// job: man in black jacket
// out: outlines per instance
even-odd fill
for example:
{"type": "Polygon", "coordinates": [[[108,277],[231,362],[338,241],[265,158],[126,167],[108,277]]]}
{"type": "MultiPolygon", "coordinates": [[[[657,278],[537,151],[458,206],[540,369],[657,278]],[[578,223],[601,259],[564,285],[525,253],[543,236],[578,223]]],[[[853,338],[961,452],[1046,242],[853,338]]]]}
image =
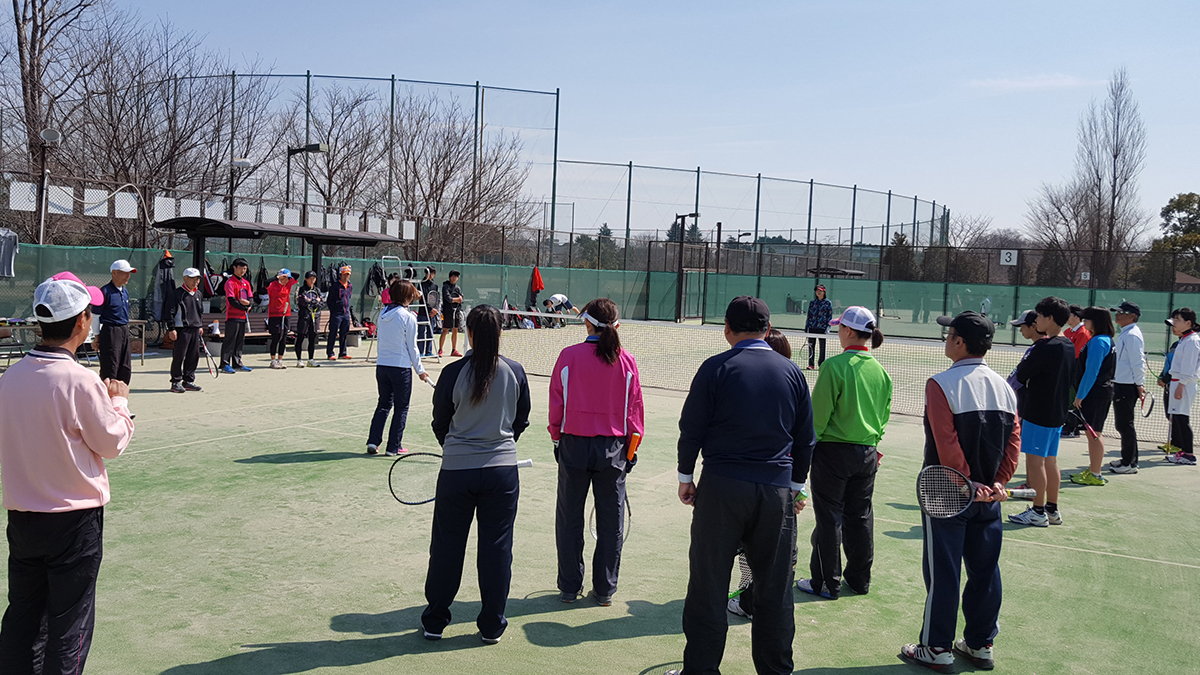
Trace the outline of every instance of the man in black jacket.
{"type": "Polygon", "coordinates": [[[717,673],[723,654],[727,629],[726,605],[731,569],[739,546],[743,546],[754,577],[755,595],[749,613],[755,618],[751,652],[757,673],[792,673],[792,641],[794,636],[792,547],[795,541],[796,515],[806,504],[805,483],[815,442],[810,394],[804,376],[794,363],[771,349],[764,339],[770,329],[769,310],[763,300],[743,295],[732,301],[726,311],[725,338],[733,349],[707,359],[696,374],[681,413],[678,447],[679,499],[694,508],[689,556],[690,576],[683,614],[683,628],[686,639],[683,673],[717,673]],[[700,486],[694,484],[695,462],[703,454],[704,472],[700,486]]]}
{"type": "Polygon", "coordinates": [[[451,270],[448,276],[448,280],[442,284],[441,303],[443,310],[444,322],[438,348],[438,357],[442,356],[447,333],[451,334],[452,350],[451,356],[458,357],[463,355],[457,350],[457,340],[459,328],[464,322],[465,315],[463,311],[463,293],[461,287],[457,284],[461,274],[455,270],[451,270]]]}
{"type": "Polygon", "coordinates": [[[198,290],[201,274],[197,268],[189,268],[184,271],[183,285],[176,288],[168,295],[164,305],[163,318],[167,325],[168,337],[174,341],[171,368],[171,391],[178,394],[187,391],[200,391],[201,387],[195,384],[195,372],[200,353],[203,326],[202,293],[198,290]]]}
{"type": "Polygon", "coordinates": [[[428,265],[425,269],[425,277],[420,283],[420,288],[422,303],[418,310],[418,351],[421,356],[433,356],[433,344],[432,319],[437,316],[440,308],[436,303],[431,302],[431,293],[436,294],[438,286],[435,280],[436,268],[428,265]]]}

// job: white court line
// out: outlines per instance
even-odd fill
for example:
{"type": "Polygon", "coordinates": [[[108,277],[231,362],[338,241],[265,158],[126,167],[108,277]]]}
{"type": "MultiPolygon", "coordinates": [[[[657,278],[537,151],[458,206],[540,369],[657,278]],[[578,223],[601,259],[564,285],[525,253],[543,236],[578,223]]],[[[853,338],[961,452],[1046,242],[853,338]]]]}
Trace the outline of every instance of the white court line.
{"type": "MultiPolygon", "coordinates": [[[[122,456],[182,447],[205,443],[212,443],[266,433],[273,433],[284,430],[304,428],[313,431],[308,425],[319,424],[341,420],[359,418],[373,415],[373,412],[356,415],[346,415],[314,423],[310,422],[289,426],[270,428],[213,438],[203,439],[170,445],[124,452],[122,456]]],[[[317,429],[321,431],[328,431],[323,429],[317,429]]]]}
{"type": "Polygon", "coordinates": [[[339,394],[329,394],[315,397],[298,399],[291,399],[284,401],[247,405],[221,410],[206,409],[194,414],[182,415],[167,417],[151,417],[143,422],[154,422],[187,419],[202,416],[209,416],[215,413],[238,412],[256,408],[275,406],[289,406],[294,403],[328,399],[358,394],[362,392],[347,392],[339,394]]]}
{"type": "MultiPolygon", "coordinates": [[[[1091,554],[1114,557],[1132,560],[1200,570],[1200,565],[1195,565],[1170,561],[1160,560],[1115,553],[1053,544],[1010,537],[1005,537],[1004,542],[1012,542],[1091,554]]],[[[921,525],[912,523],[884,518],[876,517],[876,520],[913,527],[918,527],[921,525]]]]}

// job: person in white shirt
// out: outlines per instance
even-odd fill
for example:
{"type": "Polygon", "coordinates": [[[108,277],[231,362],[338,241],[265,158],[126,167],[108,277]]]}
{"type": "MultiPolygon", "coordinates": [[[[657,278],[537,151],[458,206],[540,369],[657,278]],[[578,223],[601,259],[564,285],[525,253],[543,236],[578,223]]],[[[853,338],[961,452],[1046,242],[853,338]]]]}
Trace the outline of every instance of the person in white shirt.
{"type": "Polygon", "coordinates": [[[1166,458],[1169,462],[1182,465],[1197,465],[1193,447],[1193,434],[1190,424],[1190,416],[1197,390],[1197,382],[1200,378],[1200,335],[1196,334],[1197,320],[1196,314],[1191,308],[1180,308],[1173,311],[1170,319],[1165,321],[1179,339],[1169,373],[1170,377],[1167,413],[1171,416],[1171,443],[1180,449],[1166,458]]]}
{"type": "Polygon", "coordinates": [[[390,304],[380,313],[377,334],[378,352],[376,374],[379,398],[367,441],[367,455],[377,454],[383,437],[383,429],[389,414],[395,406],[395,413],[389,431],[385,454],[393,457],[406,450],[401,447],[412,390],[412,372],[415,368],[421,381],[429,381],[417,349],[417,318],[407,307],[419,296],[415,286],[407,280],[397,279],[388,287],[390,304]]]}
{"type": "Polygon", "coordinates": [[[549,299],[543,301],[543,305],[548,308],[548,311],[555,313],[573,312],[578,316],[579,310],[573,306],[573,305],[565,294],[552,294],[549,299]]]}
{"type": "Polygon", "coordinates": [[[1145,397],[1145,349],[1144,337],[1137,323],[1140,317],[1140,309],[1137,304],[1126,301],[1112,309],[1119,332],[1115,340],[1116,362],[1114,380],[1113,410],[1116,428],[1121,438],[1121,459],[1110,462],[1108,471],[1119,474],[1133,474],[1138,472],[1138,450],[1136,430],[1134,426],[1134,404],[1145,397]]]}

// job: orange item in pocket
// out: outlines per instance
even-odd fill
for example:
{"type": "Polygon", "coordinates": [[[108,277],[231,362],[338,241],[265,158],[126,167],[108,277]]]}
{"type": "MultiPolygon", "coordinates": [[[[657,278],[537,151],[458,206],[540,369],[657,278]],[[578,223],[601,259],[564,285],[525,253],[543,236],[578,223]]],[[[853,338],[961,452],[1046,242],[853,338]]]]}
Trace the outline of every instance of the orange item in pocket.
{"type": "Polygon", "coordinates": [[[627,461],[633,461],[641,441],[641,434],[634,432],[631,436],[628,446],[627,455],[627,461]]]}

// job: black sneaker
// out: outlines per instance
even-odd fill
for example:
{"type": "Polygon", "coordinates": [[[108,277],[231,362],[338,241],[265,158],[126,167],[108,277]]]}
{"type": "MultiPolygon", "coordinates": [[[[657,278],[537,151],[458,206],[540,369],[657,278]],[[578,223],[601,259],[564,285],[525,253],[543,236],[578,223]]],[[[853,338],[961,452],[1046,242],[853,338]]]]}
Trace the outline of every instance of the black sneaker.
{"type": "Polygon", "coordinates": [[[185,390],[182,384],[177,382],[171,384],[170,391],[173,393],[185,393],[185,390]]]}
{"type": "Polygon", "coordinates": [[[182,384],[184,390],[192,392],[197,392],[202,391],[202,388],[199,386],[189,382],[186,382],[182,384]]]}
{"type": "Polygon", "coordinates": [[[591,595],[597,603],[599,605],[603,607],[608,607],[612,605],[612,595],[602,595],[597,592],[593,590],[591,595]]]}
{"type": "Polygon", "coordinates": [[[378,450],[377,446],[368,444],[366,447],[366,455],[378,455],[378,450]]]}

